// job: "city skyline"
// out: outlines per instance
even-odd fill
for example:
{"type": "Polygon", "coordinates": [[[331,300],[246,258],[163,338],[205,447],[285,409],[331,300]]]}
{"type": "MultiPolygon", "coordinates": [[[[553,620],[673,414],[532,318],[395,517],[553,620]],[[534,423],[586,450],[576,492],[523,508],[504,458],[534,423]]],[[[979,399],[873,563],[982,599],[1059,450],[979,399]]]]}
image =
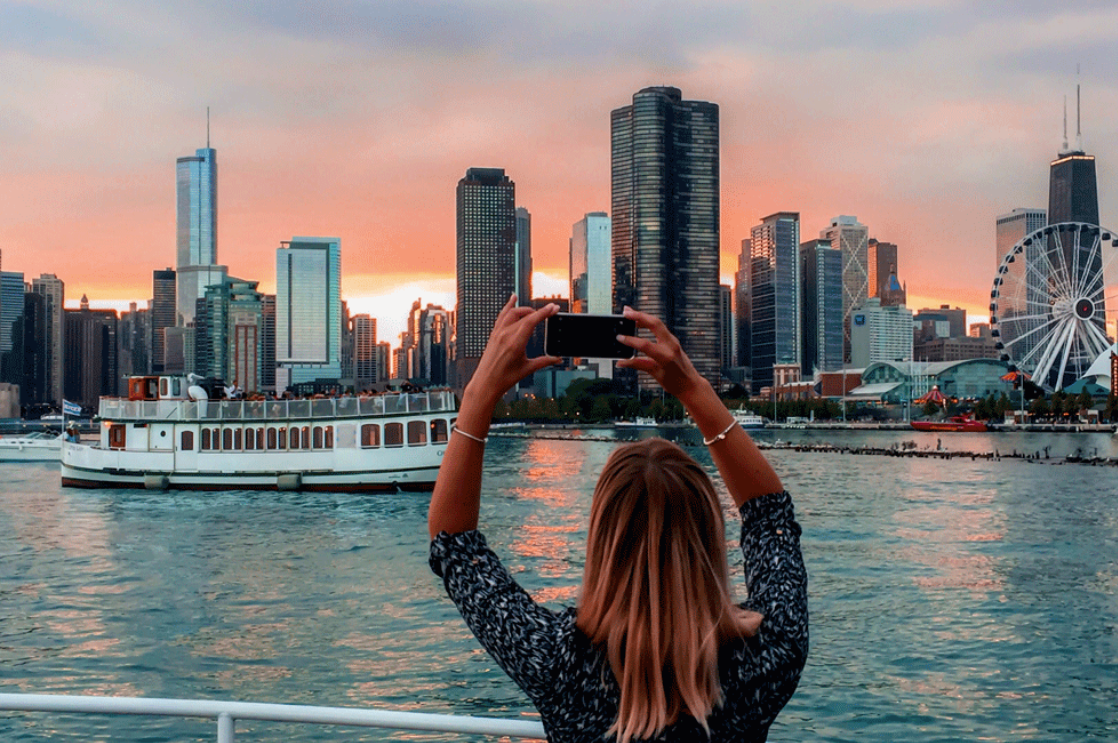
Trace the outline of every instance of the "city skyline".
{"type": "Polygon", "coordinates": [[[1118,10],[1083,3],[968,9],[930,2],[898,9],[869,1],[831,5],[812,13],[710,4],[688,9],[661,8],[632,24],[621,7],[597,7],[594,28],[555,7],[525,3],[519,9],[341,5],[329,18],[304,15],[293,5],[217,9],[205,20],[206,44],[176,43],[171,28],[189,30],[203,21],[178,4],[156,9],[118,2],[118,11],[4,6],[0,21],[11,32],[0,45],[7,115],[0,125],[0,142],[10,154],[0,188],[7,208],[0,222],[6,268],[32,276],[51,272],[67,283],[68,306],[85,293],[95,307],[149,298],[152,271],[175,264],[174,160],[206,144],[205,108],[213,107],[211,145],[221,153],[220,258],[232,274],[260,280],[263,291],[275,291],[267,263],[276,243],[291,234],[336,234],[347,244],[342,291],[353,311],[373,314],[394,346],[413,300],[454,305],[454,183],[468,167],[498,167],[516,175],[518,202],[532,213],[535,294],[565,293],[570,226],[588,212],[609,210],[609,112],[636,90],[660,83],[721,107],[721,277],[730,284],[740,243],[763,215],[788,209],[801,212],[804,236],[817,234],[835,215],[856,213],[873,238],[898,244],[911,307],[959,304],[982,316],[994,269],[989,260],[997,215],[1046,203],[1048,166],[1061,148],[1063,96],[1074,101],[1076,64],[1083,63],[1083,148],[1097,158],[1102,226],[1117,221],[1118,81],[1110,61],[1118,10]],[[262,50],[287,49],[281,60],[262,50]]]}

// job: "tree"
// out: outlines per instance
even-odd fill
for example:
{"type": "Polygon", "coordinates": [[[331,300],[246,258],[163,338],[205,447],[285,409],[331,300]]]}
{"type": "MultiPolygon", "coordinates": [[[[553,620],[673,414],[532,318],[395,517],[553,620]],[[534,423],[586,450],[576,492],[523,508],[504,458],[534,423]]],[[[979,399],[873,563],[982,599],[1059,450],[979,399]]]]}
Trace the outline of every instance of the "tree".
{"type": "Polygon", "coordinates": [[[1046,418],[1052,411],[1046,398],[1039,397],[1034,399],[1030,406],[1030,413],[1036,418],[1046,418]]]}

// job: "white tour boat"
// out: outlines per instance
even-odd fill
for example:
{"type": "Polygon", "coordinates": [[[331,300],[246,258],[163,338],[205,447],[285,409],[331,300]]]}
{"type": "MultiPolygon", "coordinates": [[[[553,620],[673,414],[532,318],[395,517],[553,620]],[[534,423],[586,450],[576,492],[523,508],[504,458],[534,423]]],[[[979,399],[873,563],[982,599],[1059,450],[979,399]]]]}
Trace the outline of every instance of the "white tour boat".
{"type": "Polygon", "coordinates": [[[17,436],[0,436],[0,462],[15,461],[25,462],[30,461],[59,461],[61,452],[62,434],[37,431],[17,436]]]}
{"type": "Polygon", "coordinates": [[[765,427],[766,421],[763,417],[742,409],[732,411],[734,419],[745,429],[760,429],[765,427]]]}
{"type": "Polygon", "coordinates": [[[130,378],[128,399],[101,398],[99,412],[100,435],[97,441],[63,444],[61,474],[63,486],[217,490],[222,489],[324,490],[333,491],[428,490],[433,486],[456,414],[455,396],[449,389],[337,398],[262,400],[206,399],[205,391],[182,378],[163,376],[130,378]]]}

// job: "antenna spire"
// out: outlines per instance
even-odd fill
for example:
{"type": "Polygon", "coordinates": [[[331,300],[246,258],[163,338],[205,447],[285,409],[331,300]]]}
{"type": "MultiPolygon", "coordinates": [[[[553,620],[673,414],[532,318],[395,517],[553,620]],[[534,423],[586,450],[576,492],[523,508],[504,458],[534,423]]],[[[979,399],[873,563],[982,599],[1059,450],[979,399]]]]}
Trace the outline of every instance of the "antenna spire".
{"type": "Polygon", "coordinates": [[[207,106],[207,119],[206,123],[207,133],[207,149],[211,148],[210,147],[210,108],[211,107],[207,106]]]}
{"type": "Polygon", "coordinates": [[[1069,151],[1067,128],[1067,95],[1064,96],[1063,115],[1063,143],[1061,152],[1065,153],[1069,151]]]}

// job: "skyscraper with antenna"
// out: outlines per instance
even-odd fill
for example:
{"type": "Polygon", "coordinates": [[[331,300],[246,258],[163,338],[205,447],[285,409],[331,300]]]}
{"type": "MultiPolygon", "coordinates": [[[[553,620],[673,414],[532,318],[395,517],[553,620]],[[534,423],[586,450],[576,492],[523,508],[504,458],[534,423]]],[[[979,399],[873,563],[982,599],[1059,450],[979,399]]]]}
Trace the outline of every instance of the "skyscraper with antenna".
{"type": "Polygon", "coordinates": [[[1076,98],[1076,133],[1074,145],[1069,145],[1068,137],[1066,99],[1064,117],[1064,138],[1063,145],[1056,159],[1051,162],[1048,219],[1049,224],[1068,222],[1084,222],[1098,226],[1099,218],[1095,158],[1083,150],[1080,110],[1080,87],[1077,83],[1076,98]]]}
{"type": "Polygon", "coordinates": [[[176,265],[177,277],[176,300],[176,325],[187,326],[193,321],[197,300],[204,295],[206,287],[221,283],[226,272],[224,266],[217,265],[217,175],[216,152],[210,145],[209,109],[207,108],[207,144],[192,156],[178,158],[176,169],[177,214],[176,265]]]}

